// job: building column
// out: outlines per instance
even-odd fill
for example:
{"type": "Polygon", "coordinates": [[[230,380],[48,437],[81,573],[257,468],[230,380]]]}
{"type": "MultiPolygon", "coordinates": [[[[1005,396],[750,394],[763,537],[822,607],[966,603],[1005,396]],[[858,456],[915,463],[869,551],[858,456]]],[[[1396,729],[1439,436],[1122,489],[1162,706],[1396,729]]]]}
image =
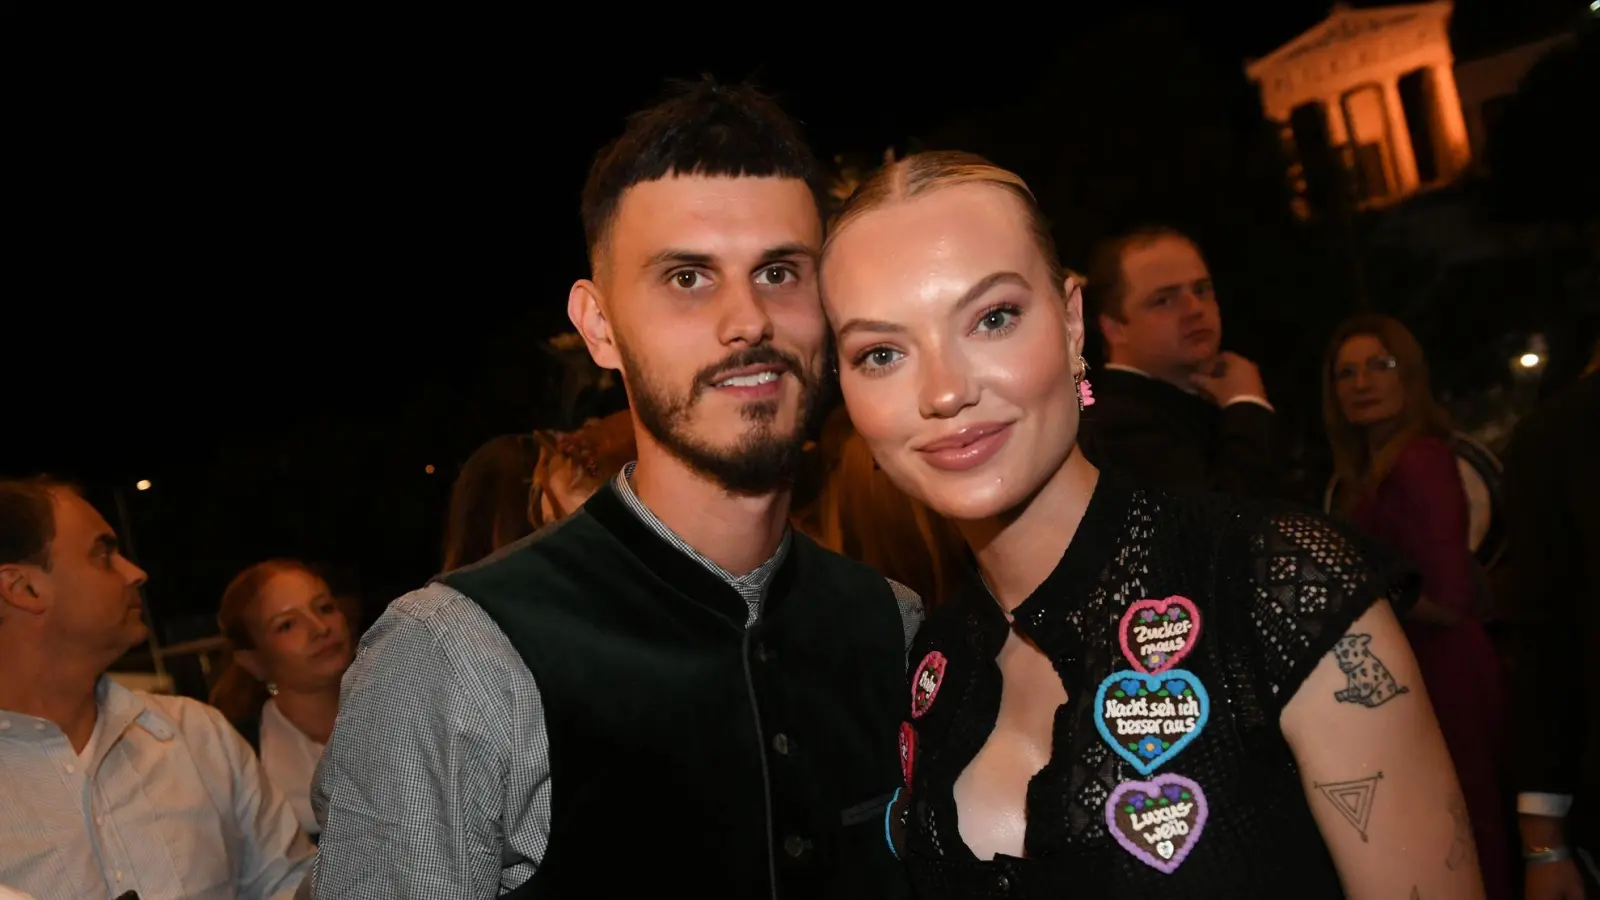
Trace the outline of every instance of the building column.
{"type": "Polygon", "coordinates": [[[1434,140],[1439,153],[1439,170],[1443,178],[1452,178],[1466,169],[1471,161],[1471,144],[1451,62],[1447,60],[1429,67],[1427,76],[1434,108],[1429,117],[1438,124],[1434,140]]]}
{"type": "Polygon", "coordinates": [[[1337,95],[1332,95],[1316,101],[1323,109],[1328,130],[1330,146],[1337,148],[1349,143],[1350,139],[1349,130],[1341,97],[1337,95]]]}
{"type": "Polygon", "coordinates": [[[1395,196],[1403,196],[1413,192],[1420,186],[1414,150],[1401,98],[1398,89],[1398,75],[1382,81],[1383,102],[1388,126],[1390,160],[1395,176],[1395,196]]]}

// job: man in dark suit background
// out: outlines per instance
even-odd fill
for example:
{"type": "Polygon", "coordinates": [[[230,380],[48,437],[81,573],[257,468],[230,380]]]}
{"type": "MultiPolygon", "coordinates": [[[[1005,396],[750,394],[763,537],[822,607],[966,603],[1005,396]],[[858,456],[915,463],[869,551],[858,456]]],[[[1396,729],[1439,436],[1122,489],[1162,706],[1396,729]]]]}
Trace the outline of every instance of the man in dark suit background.
{"type": "Polygon", "coordinates": [[[1209,270],[1197,245],[1179,230],[1158,226],[1138,229],[1107,240],[1094,250],[1084,293],[1105,340],[1109,362],[1092,377],[1095,404],[1084,413],[1081,441],[1086,454],[1097,466],[1163,484],[1259,496],[1288,495],[1288,455],[1281,426],[1256,366],[1243,356],[1221,350],[1221,317],[1209,270]]]}
{"type": "Polygon", "coordinates": [[[1516,783],[1524,858],[1526,900],[1579,900],[1600,897],[1600,873],[1594,857],[1600,849],[1600,695],[1592,687],[1600,677],[1600,342],[1595,342],[1586,374],[1546,401],[1520,423],[1506,455],[1505,485],[1511,528],[1517,634],[1516,783]]]}

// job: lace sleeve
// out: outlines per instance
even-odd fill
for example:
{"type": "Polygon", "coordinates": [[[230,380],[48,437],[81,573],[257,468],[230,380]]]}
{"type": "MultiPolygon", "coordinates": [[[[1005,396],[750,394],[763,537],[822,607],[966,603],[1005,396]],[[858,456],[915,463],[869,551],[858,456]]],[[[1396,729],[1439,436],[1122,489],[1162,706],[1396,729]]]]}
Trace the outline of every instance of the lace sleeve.
{"type": "Polygon", "coordinates": [[[1249,616],[1257,644],[1264,684],[1271,693],[1261,699],[1274,719],[1350,625],[1380,599],[1387,599],[1398,613],[1408,607],[1417,594],[1415,573],[1393,556],[1345,527],[1308,512],[1295,511],[1270,514],[1251,540],[1249,616]]]}

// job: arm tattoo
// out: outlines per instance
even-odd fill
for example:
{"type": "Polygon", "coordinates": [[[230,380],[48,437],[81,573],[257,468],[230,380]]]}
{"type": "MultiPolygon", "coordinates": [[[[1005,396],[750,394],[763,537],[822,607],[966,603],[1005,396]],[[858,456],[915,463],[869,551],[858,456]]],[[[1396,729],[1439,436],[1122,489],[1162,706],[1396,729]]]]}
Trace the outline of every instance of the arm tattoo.
{"type": "Polygon", "coordinates": [[[1350,634],[1340,639],[1332,650],[1341,671],[1348,676],[1347,687],[1334,693],[1336,701],[1363,705],[1370,708],[1379,706],[1399,695],[1409,693],[1409,688],[1399,684],[1383,663],[1369,649],[1371,636],[1367,634],[1350,634]]]}
{"type": "Polygon", "coordinates": [[[1374,803],[1376,788],[1383,775],[1381,771],[1372,776],[1356,780],[1328,783],[1314,782],[1314,786],[1357,831],[1364,843],[1368,840],[1367,829],[1374,803]]]}
{"type": "Polygon", "coordinates": [[[1464,796],[1457,792],[1449,801],[1449,810],[1454,823],[1454,836],[1445,864],[1448,870],[1455,871],[1460,869],[1471,862],[1475,853],[1475,840],[1464,796]]]}

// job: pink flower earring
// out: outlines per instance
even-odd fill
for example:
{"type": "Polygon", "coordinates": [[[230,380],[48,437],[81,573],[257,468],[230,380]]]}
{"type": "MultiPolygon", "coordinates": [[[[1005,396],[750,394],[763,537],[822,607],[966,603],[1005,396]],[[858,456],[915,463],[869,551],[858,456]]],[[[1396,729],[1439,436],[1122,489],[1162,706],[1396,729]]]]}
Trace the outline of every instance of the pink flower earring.
{"type": "Polygon", "coordinates": [[[1078,396],[1078,403],[1080,412],[1095,403],[1090,382],[1087,377],[1089,367],[1085,359],[1080,354],[1078,358],[1079,369],[1074,378],[1078,396]]]}

